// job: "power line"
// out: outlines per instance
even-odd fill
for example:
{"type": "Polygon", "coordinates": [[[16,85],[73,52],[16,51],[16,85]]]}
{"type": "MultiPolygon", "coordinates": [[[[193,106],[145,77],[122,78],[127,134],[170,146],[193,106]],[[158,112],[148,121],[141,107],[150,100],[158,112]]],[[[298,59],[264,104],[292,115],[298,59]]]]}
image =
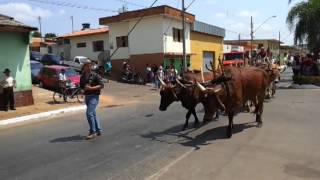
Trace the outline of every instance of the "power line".
{"type": "Polygon", "coordinates": [[[113,12],[117,12],[119,11],[108,9],[92,7],[84,5],[68,3],[69,2],[57,1],[41,0],[27,0],[29,1],[45,4],[47,4],[57,6],[63,7],[76,8],[80,9],[96,11],[113,12]]]}
{"type": "Polygon", "coordinates": [[[196,0],[191,0],[193,1],[184,9],[187,10],[195,1],[196,0]]]}
{"type": "Polygon", "coordinates": [[[146,8],[148,6],[146,6],[139,4],[128,1],[124,0],[114,0],[116,1],[123,2],[127,4],[134,5],[134,6],[146,8]]]}
{"type": "Polygon", "coordinates": [[[250,34],[246,34],[234,31],[235,30],[232,30],[224,28],[226,31],[232,33],[236,34],[240,35],[238,34],[245,36],[250,36],[250,34]]]}

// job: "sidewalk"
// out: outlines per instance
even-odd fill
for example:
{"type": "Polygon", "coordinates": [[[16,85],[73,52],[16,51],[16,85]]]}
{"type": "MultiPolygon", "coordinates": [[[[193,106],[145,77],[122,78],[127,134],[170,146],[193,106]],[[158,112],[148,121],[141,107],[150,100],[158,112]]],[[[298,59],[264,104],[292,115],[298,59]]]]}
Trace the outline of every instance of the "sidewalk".
{"type": "MultiPolygon", "coordinates": [[[[10,111],[6,112],[4,111],[0,111],[0,122],[4,120],[19,118],[31,115],[43,114],[46,112],[52,112],[55,114],[63,113],[64,112],[81,110],[85,109],[85,105],[83,104],[78,103],[76,100],[72,102],[57,104],[53,102],[53,92],[48,90],[43,89],[35,86],[33,86],[33,91],[34,105],[31,106],[19,107],[14,111],[10,111]]],[[[100,97],[100,102],[99,106],[104,107],[112,104],[114,101],[112,97],[104,95],[100,97]]],[[[46,113],[49,115],[50,117],[50,113],[46,113]]],[[[35,117],[37,116],[33,116],[33,118],[35,117]]]]}

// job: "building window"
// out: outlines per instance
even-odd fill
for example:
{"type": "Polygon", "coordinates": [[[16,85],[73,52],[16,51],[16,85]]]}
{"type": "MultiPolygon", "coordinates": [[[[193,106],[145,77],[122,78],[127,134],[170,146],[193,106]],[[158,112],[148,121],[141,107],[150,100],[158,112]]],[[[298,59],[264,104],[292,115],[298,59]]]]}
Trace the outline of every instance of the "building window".
{"type": "Polygon", "coordinates": [[[70,39],[64,39],[63,42],[65,44],[70,44],[70,39]]]}
{"type": "Polygon", "coordinates": [[[104,41],[100,40],[101,41],[93,41],[93,52],[105,51],[104,50],[104,41]]]}
{"type": "Polygon", "coordinates": [[[128,47],[128,36],[119,36],[121,37],[116,37],[117,45],[118,48],[123,47],[128,47]]]}
{"type": "Polygon", "coordinates": [[[183,36],[182,31],[181,29],[173,28],[173,41],[178,42],[182,42],[182,34],[183,36]]]}
{"type": "Polygon", "coordinates": [[[86,43],[85,42],[83,43],[77,43],[77,48],[82,48],[86,47],[86,43]]]}
{"type": "Polygon", "coordinates": [[[49,54],[53,53],[52,46],[48,46],[48,52],[49,54]]]}

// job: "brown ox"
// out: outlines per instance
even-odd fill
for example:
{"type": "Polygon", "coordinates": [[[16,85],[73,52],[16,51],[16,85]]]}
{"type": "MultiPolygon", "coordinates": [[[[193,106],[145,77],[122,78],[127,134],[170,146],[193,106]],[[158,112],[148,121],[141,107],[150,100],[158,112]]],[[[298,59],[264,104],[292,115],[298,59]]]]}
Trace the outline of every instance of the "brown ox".
{"type": "MultiPolygon", "coordinates": [[[[159,110],[164,111],[174,102],[180,101],[183,107],[187,109],[188,111],[186,115],[186,120],[182,130],[184,130],[188,127],[190,115],[193,114],[195,121],[194,125],[195,127],[199,125],[199,121],[196,113],[195,108],[197,104],[202,103],[204,107],[211,107],[215,108],[216,106],[212,105],[212,99],[216,97],[213,95],[209,95],[207,99],[200,95],[200,92],[194,84],[187,83],[195,80],[201,80],[203,76],[199,73],[193,74],[195,73],[185,73],[183,77],[186,78],[181,81],[188,82],[184,84],[178,80],[175,85],[170,84],[166,84],[161,80],[162,86],[160,92],[161,97],[159,110]]],[[[204,122],[210,121],[216,111],[215,109],[205,108],[205,113],[204,122]]],[[[206,81],[212,81],[212,73],[203,73],[204,79],[206,81]]]]}
{"type": "Polygon", "coordinates": [[[217,96],[220,101],[216,101],[216,105],[223,104],[220,106],[224,107],[229,119],[229,124],[227,130],[227,135],[229,138],[232,136],[233,122],[233,118],[236,112],[240,112],[244,104],[248,101],[254,102],[255,106],[256,122],[258,123],[258,127],[262,127],[262,119],[263,107],[265,92],[270,80],[268,74],[264,70],[254,67],[239,68],[233,67],[225,67],[225,75],[218,78],[214,81],[212,85],[206,88],[199,83],[197,83],[200,90],[205,94],[213,94],[217,96]]]}
{"type": "Polygon", "coordinates": [[[210,72],[202,72],[204,73],[198,72],[187,72],[183,74],[182,79],[185,81],[192,83],[195,81],[202,82],[204,81],[205,82],[213,80],[217,75],[217,74],[215,71],[214,73],[210,72]],[[203,80],[202,78],[203,76],[203,80]]]}
{"type": "Polygon", "coordinates": [[[284,68],[274,64],[258,63],[255,66],[266,71],[269,76],[269,78],[270,82],[268,88],[267,86],[266,94],[266,98],[269,98],[267,99],[274,97],[276,90],[276,83],[278,83],[280,79],[280,73],[281,73],[286,69],[284,68]]]}

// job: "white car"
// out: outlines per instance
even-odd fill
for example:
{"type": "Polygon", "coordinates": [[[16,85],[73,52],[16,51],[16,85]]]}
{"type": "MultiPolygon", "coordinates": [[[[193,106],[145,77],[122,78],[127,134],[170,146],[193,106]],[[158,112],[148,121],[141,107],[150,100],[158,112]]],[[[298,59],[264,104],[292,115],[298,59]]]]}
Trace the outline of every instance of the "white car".
{"type": "MultiPolygon", "coordinates": [[[[84,63],[88,58],[84,56],[75,56],[73,60],[74,61],[63,61],[63,65],[68,65],[66,66],[72,67],[80,71],[81,70],[84,63]]],[[[97,63],[93,61],[94,63],[94,65],[92,67],[93,70],[96,70],[98,68],[97,63]]]]}

